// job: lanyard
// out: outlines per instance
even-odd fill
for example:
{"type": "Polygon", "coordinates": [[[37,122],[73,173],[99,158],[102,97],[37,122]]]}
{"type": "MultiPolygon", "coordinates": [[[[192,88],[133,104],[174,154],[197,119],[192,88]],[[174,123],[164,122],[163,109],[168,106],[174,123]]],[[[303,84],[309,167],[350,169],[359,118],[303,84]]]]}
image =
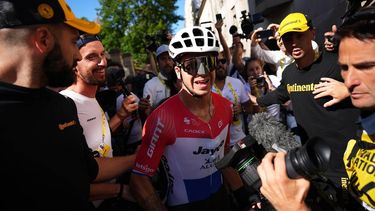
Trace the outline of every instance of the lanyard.
{"type": "MultiPolygon", "coordinates": [[[[229,86],[229,87],[233,96],[234,96],[234,104],[237,105],[238,103],[238,98],[237,94],[234,89],[231,83],[229,81],[227,85],[229,86]]],[[[214,85],[215,90],[219,95],[223,96],[222,92],[221,91],[216,85],[215,83],[214,85]]]]}

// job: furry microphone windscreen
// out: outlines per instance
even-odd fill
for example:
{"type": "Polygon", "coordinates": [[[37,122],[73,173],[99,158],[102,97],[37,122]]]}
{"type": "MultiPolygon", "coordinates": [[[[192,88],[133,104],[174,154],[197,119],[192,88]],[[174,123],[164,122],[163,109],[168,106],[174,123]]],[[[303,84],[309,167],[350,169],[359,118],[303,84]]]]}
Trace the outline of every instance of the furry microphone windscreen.
{"type": "Polygon", "coordinates": [[[287,129],[285,125],[278,121],[276,119],[265,112],[260,112],[262,113],[257,113],[253,115],[252,119],[248,126],[250,135],[252,135],[258,143],[262,145],[268,152],[275,151],[288,151],[294,148],[301,146],[301,145],[294,137],[292,133],[287,129]]]}

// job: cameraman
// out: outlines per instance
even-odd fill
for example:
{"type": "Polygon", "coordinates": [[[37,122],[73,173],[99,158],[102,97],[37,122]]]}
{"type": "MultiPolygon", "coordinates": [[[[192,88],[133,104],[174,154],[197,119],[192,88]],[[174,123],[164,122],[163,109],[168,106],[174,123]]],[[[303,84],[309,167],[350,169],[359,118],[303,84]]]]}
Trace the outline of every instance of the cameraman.
{"type": "MultiPolygon", "coordinates": [[[[338,60],[341,67],[341,74],[350,93],[353,105],[361,109],[361,131],[357,141],[353,139],[348,142],[344,158],[345,165],[349,178],[347,185],[349,191],[362,205],[366,209],[371,210],[375,210],[375,189],[374,187],[375,175],[367,169],[374,166],[374,160],[371,160],[369,155],[374,154],[374,136],[375,86],[375,64],[374,60],[375,56],[374,52],[375,44],[375,7],[373,6],[368,8],[360,10],[345,22],[341,28],[337,31],[338,37],[341,41],[339,45],[339,56],[338,60]]],[[[264,158],[258,168],[258,173],[262,181],[262,186],[260,190],[278,210],[289,209],[308,208],[304,202],[309,187],[306,179],[291,180],[286,176],[285,159],[285,154],[281,153],[269,153],[264,158]]]]}

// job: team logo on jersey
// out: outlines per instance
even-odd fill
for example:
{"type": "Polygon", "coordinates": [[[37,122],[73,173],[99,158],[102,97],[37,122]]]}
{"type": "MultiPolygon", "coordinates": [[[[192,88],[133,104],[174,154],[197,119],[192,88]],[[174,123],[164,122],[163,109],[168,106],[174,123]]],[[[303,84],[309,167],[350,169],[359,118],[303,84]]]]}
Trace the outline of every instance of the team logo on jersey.
{"type": "Polygon", "coordinates": [[[221,119],[218,123],[218,128],[221,128],[223,125],[223,123],[221,119]]]}
{"type": "Polygon", "coordinates": [[[190,125],[191,123],[190,119],[188,117],[184,117],[184,120],[183,120],[185,124],[190,125]]]}

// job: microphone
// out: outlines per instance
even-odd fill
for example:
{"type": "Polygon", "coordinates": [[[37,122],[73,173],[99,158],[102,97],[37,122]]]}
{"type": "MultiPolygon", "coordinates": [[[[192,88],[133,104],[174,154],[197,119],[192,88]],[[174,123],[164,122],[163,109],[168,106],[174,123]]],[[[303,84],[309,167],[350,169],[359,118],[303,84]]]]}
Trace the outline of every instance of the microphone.
{"type": "Polygon", "coordinates": [[[272,152],[276,151],[278,152],[282,151],[286,152],[298,147],[302,146],[294,137],[292,133],[287,129],[285,125],[278,121],[272,116],[265,112],[260,112],[262,113],[257,113],[252,116],[252,120],[248,125],[249,130],[249,134],[251,134],[257,142],[265,148],[267,152],[272,152]]]}

